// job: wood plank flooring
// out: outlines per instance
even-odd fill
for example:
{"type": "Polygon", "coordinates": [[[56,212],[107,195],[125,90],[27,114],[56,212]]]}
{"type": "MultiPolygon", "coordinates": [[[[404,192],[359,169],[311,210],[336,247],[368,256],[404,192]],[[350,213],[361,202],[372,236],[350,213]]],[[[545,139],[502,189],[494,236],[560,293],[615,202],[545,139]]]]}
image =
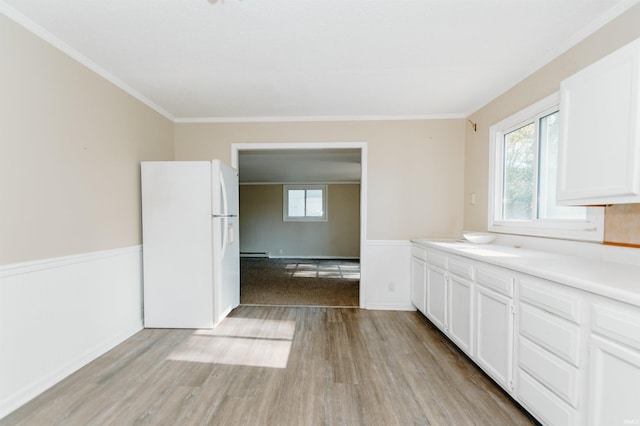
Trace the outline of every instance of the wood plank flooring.
{"type": "Polygon", "coordinates": [[[415,312],[370,311],[348,308],[240,306],[214,330],[175,330],[145,329],[0,421],[0,425],[129,425],[138,424],[171,425],[523,425],[533,423],[530,417],[463,355],[423,317],[415,312]]]}

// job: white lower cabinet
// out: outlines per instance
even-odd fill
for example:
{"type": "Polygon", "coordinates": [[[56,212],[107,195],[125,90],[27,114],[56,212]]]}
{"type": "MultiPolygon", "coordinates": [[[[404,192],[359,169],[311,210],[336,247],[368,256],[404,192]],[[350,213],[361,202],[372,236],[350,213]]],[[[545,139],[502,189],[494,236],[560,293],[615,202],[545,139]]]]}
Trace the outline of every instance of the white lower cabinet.
{"type": "Polygon", "coordinates": [[[593,323],[590,338],[590,356],[588,392],[588,424],[594,425],[640,424],[640,310],[621,304],[603,304],[596,303],[593,307],[593,323]]]}
{"type": "Polygon", "coordinates": [[[585,349],[584,334],[582,327],[583,298],[579,291],[567,288],[559,284],[525,275],[520,275],[518,282],[518,340],[517,344],[518,362],[518,379],[517,394],[518,400],[546,425],[578,425],[582,423],[580,393],[583,373],[581,373],[585,349]]]}
{"type": "Polygon", "coordinates": [[[509,391],[513,391],[513,300],[509,297],[496,292],[480,285],[476,285],[476,319],[475,323],[476,339],[476,362],[499,384],[509,391]]]}
{"type": "Polygon", "coordinates": [[[424,314],[508,393],[544,425],[640,425],[640,308],[562,284],[484,262],[429,247],[426,251],[426,264],[417,256],[412,256],[412,297],[417,308],[424,299],[424,314]]]}
{"type": "Polygon", "coordinates": [[[540,421],[545,425],[578,425],[578,419],[575,411],[539,382],[522,370],[519,373],[518,394],[518,398],[531,413],[540,421]]]}
{"type": "Polygon", "coordinates": [[[446,312],[447,304],[447,280],[445,270],[427,263],[426,309],[425,315],[439,328],[446,333],[447,330],[446,312]]]}
{"type": "Polygon", "coordinates": [[[597,336],[592,336],[590,342],[591,346],[590,381],[589,387],[588,420],[590,425],[640,424],[640,352],[597,336]]]}
{"type": "Polygon", "coordinates": [[[449,273],[448,292],[448,329],[451,339],[466,353],[470,356],[473,356],[473,306],[473,282],[449,273]]]}
{"type": "Polygon", "coordinates": [[[555,316],[543,310],[523,303],[520,309],[520,325],[519,329],[520,335],[525,337],[543,347],[556,356],[564,360],[573,365],[578,366],[581,352],[581,339],[580,330],[578,326],[555,316]]]}
{"type": "Polygon", "coordinates": [[[539,382],[555,394],[566,403],[574,407],[578,407],[579,381],[579,370],[575,367],[558,358],[540,346],[520,336],[518,348],[518,362],[520,370],[526,372],[533,378],[539,382]]]}
{"type": "MultiPolygon", "coordinates": [[[[473,353],[473,264],[464,259],[429,250],[427,256],[425,271],[426,276],[424,314],[465,352],[471,357],[473,353]]],[[[411,262],[412,278],[413,287],[416,288],[421,281],[421,266],[418,252],[413,254],[411,262]]],[[[419,290],[414,290],[412,298],[420,298],[419,290]]],[[[418,309],[419,301],[413,303],[418,309]]]]}
{"type": "Polygon", "coordinates": [[[545,425],[577,425],[581,424],[578,410],[580,374],[579,369],[556,356],[542,347],[520,335],[518,347],[518,374],[517,397],[520,403],[545,425]]]}

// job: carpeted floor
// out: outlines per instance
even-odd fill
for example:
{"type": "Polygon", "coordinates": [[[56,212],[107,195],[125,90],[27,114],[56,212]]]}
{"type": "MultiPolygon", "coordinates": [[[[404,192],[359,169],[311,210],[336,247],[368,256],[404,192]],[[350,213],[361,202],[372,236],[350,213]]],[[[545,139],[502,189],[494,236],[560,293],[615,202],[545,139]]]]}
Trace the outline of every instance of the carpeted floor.
{"type": "Polygon", "coordinates": [[[359,306],[359,293],[360,265],[358,260],[275,259],[261,258],[241,258],[241,304],[252,305],[285,305],[308,306],[359,306]]]}

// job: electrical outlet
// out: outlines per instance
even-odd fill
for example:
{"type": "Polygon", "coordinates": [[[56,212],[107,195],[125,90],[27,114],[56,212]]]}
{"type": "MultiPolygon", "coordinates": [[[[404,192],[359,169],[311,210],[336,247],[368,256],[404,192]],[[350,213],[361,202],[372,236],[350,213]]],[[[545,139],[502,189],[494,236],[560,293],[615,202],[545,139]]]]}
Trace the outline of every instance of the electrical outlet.
{"type": "Polygon", "coordinates": [[[388,285],[388,291],[390,292],[394,292],[395,290],[395,283],[391,282],[388,285]]]}

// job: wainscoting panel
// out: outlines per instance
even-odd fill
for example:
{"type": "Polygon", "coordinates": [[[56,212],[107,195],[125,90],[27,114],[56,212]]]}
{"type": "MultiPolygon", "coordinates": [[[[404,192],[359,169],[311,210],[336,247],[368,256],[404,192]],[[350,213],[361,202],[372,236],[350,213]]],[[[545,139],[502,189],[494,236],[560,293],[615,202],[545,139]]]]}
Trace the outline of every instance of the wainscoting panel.
{"type": "Polygon", "coordinates": [[[391,310],[415,310],[410,298],[410,260],[411,246],[410,241],[400,240],[367,240],[365,259],[362,263],[361,294],[361,307],[368,309],[391,310]]]}
{"type": "Polygon", "coordinates": [[[7,414],[142,329],[142,276],[141,245],[125,248],[10,265],[0,266],[0,419],[7,414]]]}

